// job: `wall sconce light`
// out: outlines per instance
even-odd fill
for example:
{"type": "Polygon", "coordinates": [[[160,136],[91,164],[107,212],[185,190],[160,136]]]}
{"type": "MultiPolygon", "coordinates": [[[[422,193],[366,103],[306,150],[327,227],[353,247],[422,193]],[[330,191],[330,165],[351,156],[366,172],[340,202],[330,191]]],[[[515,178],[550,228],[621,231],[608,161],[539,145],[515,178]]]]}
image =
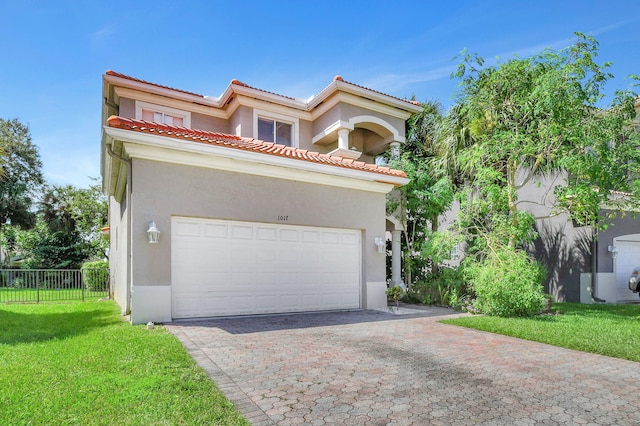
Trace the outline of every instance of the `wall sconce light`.
{"type": "Polygon", "coordinates": [[[614,246],[608,246],[608,252],[610,252],[613,259],[616,259],[619,251],[618,247],[614,246]]]}
{"type": "Polygon", "coordinates": [[[379,237],[375,237],[374,241],[376,246],[377,246],[378,253],[384,253],[386,248],[386,242],[383,238],[379,237]]]}
{"type": "Polygon", "coordinates": [[[152,244],[158,243],[159,239],[160,232],[154,220],[151,223],[150,221],[149,228],[147,229],[148,241],[151,245],[152,244]]]}

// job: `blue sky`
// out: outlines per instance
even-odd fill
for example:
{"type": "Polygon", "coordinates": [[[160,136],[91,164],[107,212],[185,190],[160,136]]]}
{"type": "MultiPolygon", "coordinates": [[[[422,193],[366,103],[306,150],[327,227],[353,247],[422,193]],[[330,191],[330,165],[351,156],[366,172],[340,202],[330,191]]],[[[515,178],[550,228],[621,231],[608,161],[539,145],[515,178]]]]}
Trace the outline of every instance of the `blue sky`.
{"type": "Polygon", "coordinates": [[[109,69],[156,83],[211,96],[219,96],[234,77],[252,86],[293,97],[308,98],[322,89],[337,73],[348,81],[400,97],[414,97],[421,101],[436,99],[449,106],[458,83],[449,77],[457,62],[451,60],[464,48],[488,59],[530,55],[548,47],[560,49],[573,42],[576,30],[593,36],[600,42],[599,62],[612,61],[615,79],[607,85],[608,90],[631,88],[630,74],[640,74],[640,1],[636,0],[440,1],[249,1],[155,1],[137,0],[101,2],[89,0],[0,0],[0,118],[17,118],[30,126],[33,141],[39,148],[47,181],[54,184],[90,185],[90,177],[99,177],[101,75],[109,69]]]}

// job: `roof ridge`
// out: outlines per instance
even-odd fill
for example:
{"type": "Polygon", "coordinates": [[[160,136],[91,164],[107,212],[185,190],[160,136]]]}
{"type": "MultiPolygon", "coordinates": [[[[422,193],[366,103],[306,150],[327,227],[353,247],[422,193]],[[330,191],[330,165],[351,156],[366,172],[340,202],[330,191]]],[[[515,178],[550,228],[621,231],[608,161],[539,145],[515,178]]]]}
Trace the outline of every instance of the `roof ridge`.
{"type": "Polygon", "coordinates": [[[297,101],[298,99],[295,98],[290,96],[284,95],[274,92],[259,88],[249,85],[239,80],[235,79],[233,79],[230,83],[230,85],[236,85],[259,91],[265,93],[277,96],[291,100],[297,101]]]}
{"type": "MultiPolygon", "coordinates": [[[[204,95],[159,84],[137,78],[111,70],[107,70],[105,74],[110,76],[117,77],[140,83],[147,84],[157,87],[174,91],[202,98],[207,98],[204,95]]],[[[321,91],[311,97],[310,99],[314,98],[325,89],[335,82],[339,82],[363,89],[407,103],[418,106],[423,105],[418,101],[405,99],[395,96],[357,84],[344,80],[340,75],[336,75],[333,79],[331,83],[327,84],[321,91]]],[[[284,95],[249,85],[237,79],[232,79],[229,85],[244,87],[272,95],[295,101],[299,101],[299,99],[291,96],[284,95]]]]}
{"type": "Polygon", "coordinates": [[[405,178],[406,172],[385,167],[321,153],[260,140],[221,133],[181,127],[112,115],[107,120],[107,126],[144,133],[156,134],[161,136],[178,138],[195,142],[221,146],[227,148],[258,152],[270,155],[323,164],[391,176],[405,178]]]}
{"type": "Polygon", "coordinates": [[[390,97],[394,99],[402,101],[413,105],[420,106],[422,105],[421,102],[415,100],[411,100],[404,98],[405,99],[395,96],[364,86],[344,80],[340,75],[336,75],[333,80],[334,82],[337,81],[344,83],[363,89],[368,90],[375,93],[390,97]]]}

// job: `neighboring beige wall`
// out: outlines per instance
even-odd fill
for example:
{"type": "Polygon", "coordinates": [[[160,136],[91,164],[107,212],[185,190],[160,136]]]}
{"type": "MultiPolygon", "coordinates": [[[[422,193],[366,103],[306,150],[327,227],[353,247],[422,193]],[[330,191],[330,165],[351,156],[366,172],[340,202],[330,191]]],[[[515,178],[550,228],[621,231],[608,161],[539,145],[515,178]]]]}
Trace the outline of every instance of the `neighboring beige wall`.
{"type": "Polygon", "coordinates": [[[353,190],[214,170],[133,159],[132,230],[132,260],[134,267],[132,273],[132,286],[171,286],[171,216],[180,216],[278,223],[277,216],[288,216],[287,224],[356,229],[362,230],[363,251],[362,258],[362,300],[366,301],[365,282],[386,282],[385,255],[377,252],[374,241],[375,236],[385,236],[385,194],[353,190]],[[155,220],[161,232],[159,244],[147,243],[146,229],[151,220],[155,220]]]}

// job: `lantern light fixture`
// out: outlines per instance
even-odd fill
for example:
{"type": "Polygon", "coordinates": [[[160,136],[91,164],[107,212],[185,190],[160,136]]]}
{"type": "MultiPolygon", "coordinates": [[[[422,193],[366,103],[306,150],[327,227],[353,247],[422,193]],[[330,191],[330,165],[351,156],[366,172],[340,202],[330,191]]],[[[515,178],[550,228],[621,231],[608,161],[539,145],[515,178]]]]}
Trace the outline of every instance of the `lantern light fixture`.
{"type": "Polygon", "coordinates": [[[158,243],[159,239],[160,232],[155,222],[156,221],[151,221],[147,230],[148,240],[149,243],[152,244],[158,243]]]}

